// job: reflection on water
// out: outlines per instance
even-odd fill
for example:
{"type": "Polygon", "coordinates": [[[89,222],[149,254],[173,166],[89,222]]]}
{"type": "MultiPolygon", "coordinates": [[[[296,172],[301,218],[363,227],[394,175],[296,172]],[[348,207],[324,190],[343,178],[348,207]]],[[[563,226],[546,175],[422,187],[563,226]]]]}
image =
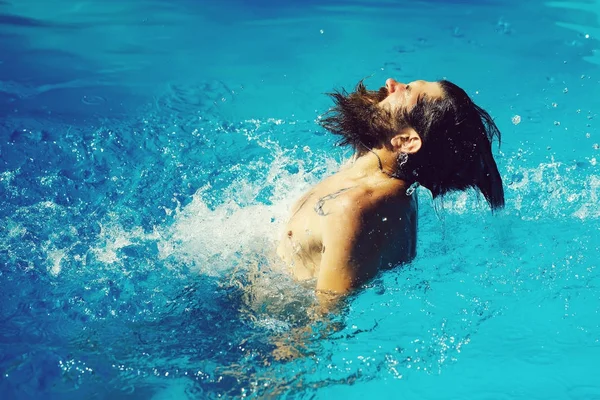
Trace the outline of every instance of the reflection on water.
{"type": "Polygon", "coordinates": [[[436,79],[447,77],[493,98],[515,93],[525,96],[522,81],[532,89],[545,87],[547,78],[564,80],[558,75],[570,70],[585,75],[589,69],[580,60],[595,55],[597,40],[589,35],[593,29],[590,12],[566,11],[560,3],[543,10],[549,17],[532,22],[528,16],[540,12],[538,4],[463,3],[459,6],[432,1],[416,6],[397,2],[341,4],[337,1],[296,4],[263,2],[251,5],[234,0],[223,3],[187,1],[77,1],[57,0],[51,4],[34,1],[11,1],[0,4],[0,107],[3,116],[17,114],[74,119],[130,115],[166,90],[168,85],[195,86],[202,82],[217,81],[224,83],[231,89],[220,106],[221,114],[228,119],[277,118],[312,120],[327,104],[321,93],[373,74],[377,88],[390,75],[403,79],[436,79]],[[505,91],[500,91],[491,77],[500,76],[519,67],[520,80],[509,80],[505,91]],[[578,32],[556,28],[554,19],[578,32]],[[464,65],[472,66],[472,73],[465,74],[464,65]],[[451,54],[441,50],[449,47],[455,49],[451,54]],[[519,62],[528,64],[532,70],[519,66],[519,62]],[[433,28],[425,31],[420,27],[429,25],[433,28]]]}

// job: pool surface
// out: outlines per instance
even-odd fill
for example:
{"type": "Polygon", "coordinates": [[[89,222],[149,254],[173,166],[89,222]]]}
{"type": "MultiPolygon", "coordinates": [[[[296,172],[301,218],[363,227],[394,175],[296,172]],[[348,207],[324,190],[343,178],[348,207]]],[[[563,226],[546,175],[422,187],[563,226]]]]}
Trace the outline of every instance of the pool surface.
{"type": "Polygon", "coordinates": [[[600,130],[600,4],[598,0],[551,2],[536,0],[308,1],[76,0],[5,0],[0,2],[0,393],[1,399],[197,399],[201,398],[600,399],[600,130]],[[474,193],[455,194],[434,202],[426,189],[420,189],[418,256],[411,264],[383,273],[348,299],[339,314],[315,323],[308,316],[315,295],[274,267],[273,253],[280,228],[293,201],[311,185],[335,171],[351,155],[315,122],[330,104],[325,93],[339,87],[351,88],[363,77],[368,87],[379,88],[389,76],[403,81],[449,79],[464,88],[475,102],[490,112],[502,132],[502,145],[493,149],[505,184],[507,207],[494,215],[474,193]]]}

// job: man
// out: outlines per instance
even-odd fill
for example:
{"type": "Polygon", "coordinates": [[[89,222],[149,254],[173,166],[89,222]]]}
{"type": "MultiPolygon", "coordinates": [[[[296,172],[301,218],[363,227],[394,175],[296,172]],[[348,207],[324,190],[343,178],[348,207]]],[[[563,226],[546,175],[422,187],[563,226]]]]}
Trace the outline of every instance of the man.
{"type": "Polygon", "coordinates": [[[406,84],[389,79],[379,91],[368,91],[361,81],[352,94],[343,91],[330,94],[335,104],[321,122],[324,127],[341,138],[339,144],[352,146],[355,153],[354,162],[316,185],[295,204],[278,248],[278,254],[290,267],[295,277],[300,280],[315,279],[318,292],[343,294],[365,282],[382,269],[391,268],[414,259],[416,252],[417,205],[415,189],[419,184],[431,191],[434,198],[451,191],[474,188],[481,192],[493,210],[505,206],[502,181],[491,151],[493,137],[500,139],[500,133],[488,113],[476,105],[461,88],[448,81],[431,82],[417,81],[406,84]]]}

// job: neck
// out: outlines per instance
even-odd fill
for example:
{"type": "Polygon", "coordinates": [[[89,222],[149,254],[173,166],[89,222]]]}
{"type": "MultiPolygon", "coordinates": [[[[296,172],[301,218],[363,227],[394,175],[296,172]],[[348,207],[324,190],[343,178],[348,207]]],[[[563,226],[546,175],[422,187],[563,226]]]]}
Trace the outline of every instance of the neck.
{"type": "Polygon", "coordinates": [[[360,152],[356,155],[355,164],[367,174],[373,174],[377,170],[389,177],[397,179],[403,182],[408,186],[417,186],[424,183],[426,187],[431,188],[427,183],[427,177],[423,175],[423,171],[420,167],[420,162],[412,156],[410,156],[400,164],[398,158],[398,153],[393,152],[384,147],[372,149],[363,144],[360,148],[360,152]]]}
{"type": "Polygon", "coordinates": [[[419,185],[419,184],[414,178],[410,177],[406,179],[400,170],[400,166],[398,165],[397,156],[387,150],[383,152],[378,149],[373,149],[357,157],[354,163],[353,168],[358,170],[361,175],[366,175],[371,176],[377,174],[381,174],[387,176],[387,178],[397,180],[406,190],[405,194],[411,196],[419,185]]]}
{"type": "Polygon", "coordinates": [[[384,148],[377,149],[370,149],[357,156],[354,163],[354,166],[369,175],[382,173],[392,178],[403,180],[399,175],[399,171],[398,158],[396,154],[384,148]]]}

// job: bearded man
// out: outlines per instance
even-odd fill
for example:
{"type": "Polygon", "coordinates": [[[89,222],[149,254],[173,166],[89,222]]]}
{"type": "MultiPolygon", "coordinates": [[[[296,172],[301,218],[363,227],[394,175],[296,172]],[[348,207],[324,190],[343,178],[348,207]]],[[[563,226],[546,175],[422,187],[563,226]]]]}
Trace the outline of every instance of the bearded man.
{"type": "Polygon", "coordinates": [[[434,198],[450,192],[474,188],[483,195],[493,211],[504,206],[504,194],[501,177],[492,154],[491,144],[494,137],[500,139],[500,132],[487,112],[476,105],[462,89],[448,81],[429,82],[418,80],[407,84],[389,78],[379,91],[368,91],[361,80],[354,92],[338,91],[330,94],[335,104],[320,122],[325,128],[340,137],[340,144],[351,146],[355,153],[353,163],[315,185],[293,206],[290,218],[285,227],[277,252],[290,268],[294,276],[300,280],[316,279],[317,292],[344,294],[367,281],[381,270],[395,267],[414,259],[416,252],[417,218],[417,201],[415,188],[419,185],[431,191],[434,198]]]}

